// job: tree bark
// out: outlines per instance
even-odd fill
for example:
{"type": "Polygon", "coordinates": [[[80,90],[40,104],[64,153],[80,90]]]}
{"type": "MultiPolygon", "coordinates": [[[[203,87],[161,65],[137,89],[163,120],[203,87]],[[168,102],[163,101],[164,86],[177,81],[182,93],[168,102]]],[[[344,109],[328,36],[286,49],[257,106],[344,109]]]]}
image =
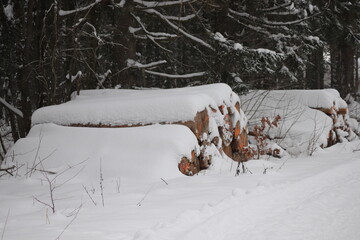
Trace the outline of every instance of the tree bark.
{"type": "MultiPolygon", "coordinates": [[[[28,0],[27,4],[26,13],[22,21],[22,29],[24,34],[23,39],[24,37],[25,42],[23,50],[23,60],[22,77],[18,79],[18,88],[20,92],[20,103],[21,109],[23,113],[23,119],[19,123],[19,129],[20,137],[25,137],[29,131],[31,127],[31,115],[32,113],[30,99],[30,81],[34,81],[33,65],[34,57],[33,59],[34,49],[33,43],[34,35],[33,18],[34,0],[28,0]]],[[[19,6],[24,10],[23,12],[25,13],[25,5],[19,6]]]]}
{"type": "Polygon", "coordinates": [[[354,59],[355,51],[354,47],[347,44],[345,44],[341,46],[341,57],[342,71],[343,69],[342,76],[342,81],[340,90],[340,94],[344,97],[348,94],[351,93],[355,93],[354,82],[354,69],[355,63],[354,59]]]}

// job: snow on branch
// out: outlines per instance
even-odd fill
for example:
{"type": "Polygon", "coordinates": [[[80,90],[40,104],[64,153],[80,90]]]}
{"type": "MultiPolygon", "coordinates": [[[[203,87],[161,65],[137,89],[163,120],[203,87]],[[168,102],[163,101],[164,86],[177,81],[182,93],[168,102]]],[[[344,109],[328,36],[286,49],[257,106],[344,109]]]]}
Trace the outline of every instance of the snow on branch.
{"type": "Polygon", "coordinates": [[[143,5],[145,7],[151,8],[158,7],[169,6],[181,4],[186,3],[191,1],[192,0],[187,0],[169,1],[162,2],[154,1],[150,1],[136,0],[132,0],[136,3],[143,5]]]}
{"type": "Polygon", "coordinates": [[[292,5],[292,4],[291,0],[290,2],[282,4],[277,6],[271,7],[269,8],[259,9],[259,11],[264,12],[269,12],[274,11],[279,9],[288,7],[288,6],[292,5]]]}
{"type": "Polygon", "coordinates": [[[82,77],[83,74],[80,70],[74,75],[67,74],[66,77],[68,79],[72,82],[71,83],[78,79],[78,78],[82,77]]]}
{"type": "Polygon", "coordinates": [[[154,37],[150,36],[151,35],[146,35],[147,38],[151,40],[154,44],[163,50],[167,52],[172,53],[172,51],[164,47],[157,42],[154,37]]]}
{"type": "Polygon", "coordinates": [[[245,12],[238,12],[231,9],[229,9],[229,12],[237,16],[245,18],[251,20],[249,21],[254,21],[259,23],[267,25],[269,27],[277,26],[277,27],[281,26],[285,26],[298,24],[311,18],[320,14],[321,13],[317,13],[307,17],[293,21],[284,22],[280,22],[268,21],[268,20],[256,17],[245,12]]]}
{"type": "Polygon", "coordinates": [[[144,24],[142,22],[140,18],[140,17],[137,16],[132,13],[131,14],[134,18],[139,24],[145,33],[155,37],[163,37],[172,38],[179,37],[175,34],[172,34],[160,32],[151,32],[146,29],[144,24]]]}
{"type": "Polygon", "coordinates": [[[62,16],[64,16],[79,12],[84,11],[91,8],[92,7],[98,3],[102,1],[103,0],[95,0],[95,2],[93,2],[93,3],[86,6],[82,7],[72,10],[64,10],[60,9],[59,11],[59,15],[62,16]]]}
{"type": "Polygon", "coordinates": [[[12,112],[16,115],[22,118],[23,118],[23,114],[22,111],[13,106],[7,102],[5,101],[6,100],[0,97],[0,103],[6,108],[12,112]]]}
{"type": "Polygon", "coordinates": [[[126,0],[121,0],[120,3],[118,3],[114,6],[118,7],[123,8],[126,2],[126,0]]]}
{"type": "Polygon", "coordinates": [[[188,33],[178,26],[169,21],[166,17],[159,12],[153,9],[146,9],[144,11],[150,14],[154,14],[161,18],[162,19],[171,27],[185,36],[194,41],[212,50],[214,50],[209,44],[205,42],[201,39],[194,36],[188,33]]]}
{"type": "Polygon", "coordinates": [[[164,16],[165,18],[169,20],[182,21],[187,21],[192,19],[197,16],[194,14],[190,14],[192,15],[182,16],[184,17],[176,16],[164,16]]]}
{"type": "Polygon", "coordinates": [[[259,33],[261,33],[268,36],[271,36],[271,33],[258,26],[252,26],[254,25],[244,23],[235,18],[234,18],[229,12],[227,16],[232,19],[239,24],[250,29],[259,33]]]}
{"type": "Polygon", "coordinates": [[[201,72],[186,74],[180,75],[176,75],[164,73],[156,72],[148,70],[145,70],[145,72],[153,75],[164,77],[176,79],[183,78],[190,78],[203,76],[207,73],[205,72],[201,72]]]}
{"type": "Polygon", "coordinates": [[[127,59],[127,66],[133,68],[140,68],[138,69],[150,68],[155,67],[159,65],[167,63],[167,61],[166,60],[162,60],[154,62],[149,63],[147,64],[143,64],[132,59],[127,59]]]}

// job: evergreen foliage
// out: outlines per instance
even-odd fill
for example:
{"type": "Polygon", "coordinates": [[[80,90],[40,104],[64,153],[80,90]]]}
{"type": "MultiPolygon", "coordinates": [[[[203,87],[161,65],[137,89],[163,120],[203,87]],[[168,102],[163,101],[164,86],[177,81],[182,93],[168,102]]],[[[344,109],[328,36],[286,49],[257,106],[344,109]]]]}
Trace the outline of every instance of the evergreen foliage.
{"type": "Polygon", "coordinates": [[[23,112],[23,117],[14,115],[5,105],[1,105],[2,118],[11,125],[14,139],[25,136],[30,127],[30,118],[33,111],[42,106],[61,103],[69,99],[72,92],[92,88],[123,88],[154,87],[169,88],[225,81],[240,93],[250,88],[272,89],[279,88],[324,88],[324,53],[331,52],[331,85],[339,90],[343,96],[356,90],[358,81],[355,71],[357,50],[359,45],[359,31],[360,5],[359,0],[265,0],[244,0],[240,1],[222,0],[160,0],[156,1],[130,0],[51,0],[47,1],[31,0],[26,1],[2,0],[0,4],[0,53],[2,57],[0,61],[0,97],[23,112]]]}

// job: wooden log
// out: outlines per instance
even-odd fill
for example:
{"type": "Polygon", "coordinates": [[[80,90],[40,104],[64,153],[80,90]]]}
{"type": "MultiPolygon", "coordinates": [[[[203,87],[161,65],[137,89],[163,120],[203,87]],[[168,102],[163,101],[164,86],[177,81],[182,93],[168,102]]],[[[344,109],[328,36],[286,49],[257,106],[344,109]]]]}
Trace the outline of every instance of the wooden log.
{"type": "Polygon", "coordinates": [[[190,176],[194,175],[200,171],[201,170],[200,165],[199,159],[197,157],[195,151],[192,151],[191,154],[191,159],[189,159],[186,157],[182,157],[178,165],[180,172],[181,172],[185,175],[190,176]]]}

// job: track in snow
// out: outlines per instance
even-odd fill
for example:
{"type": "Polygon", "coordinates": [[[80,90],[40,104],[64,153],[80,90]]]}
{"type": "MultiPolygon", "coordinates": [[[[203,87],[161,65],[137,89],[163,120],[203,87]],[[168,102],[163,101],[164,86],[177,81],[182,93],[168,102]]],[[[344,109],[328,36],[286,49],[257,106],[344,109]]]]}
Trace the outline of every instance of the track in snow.
{"type": "Polygon", "coordinates": [[[198,211],[194,210],[185,212],[169,223],[160,224],[151,229],[141,231],[135,234],[133,239],[173,240],[177,239],[186,240],[202,240],[267,239],[287,239],[312,239],[321,240],[340,239],[355,240],[360,239],[360,160],[339,166],[303,180],[294,183],[282,185],[273,188],[260,186],[253,191],[248,193],[243,190],[234,191],[232,196],[213,206],[207,206],[198,211]]]}

